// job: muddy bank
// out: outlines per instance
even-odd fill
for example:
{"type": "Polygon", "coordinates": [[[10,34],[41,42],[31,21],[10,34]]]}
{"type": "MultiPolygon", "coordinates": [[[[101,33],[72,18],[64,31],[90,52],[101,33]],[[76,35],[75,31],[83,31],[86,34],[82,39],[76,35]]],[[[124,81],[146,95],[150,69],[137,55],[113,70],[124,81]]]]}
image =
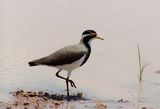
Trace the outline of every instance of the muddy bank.
{"type": "MultiPolygon", "coordinates": [[[[128,100],[118,99],[120,100],[109,100],[105,101],[94,99],[88,99],[84,97],[82,93],[78,93],[74,95],[71,95],[71,100],[69,101],[68,102],[65,95],[49,93],[50,92],[38,91],[37,92],[31,91],[18,90],[14,92],[9,93],[13,96],[11,100],[7,102],[0,102],[0,109],[134,109],[136,108],[134,104],[129,102],[128,100]]],[[[150,109],[152,108],[142,107],[138,109],[150,109]]]]}

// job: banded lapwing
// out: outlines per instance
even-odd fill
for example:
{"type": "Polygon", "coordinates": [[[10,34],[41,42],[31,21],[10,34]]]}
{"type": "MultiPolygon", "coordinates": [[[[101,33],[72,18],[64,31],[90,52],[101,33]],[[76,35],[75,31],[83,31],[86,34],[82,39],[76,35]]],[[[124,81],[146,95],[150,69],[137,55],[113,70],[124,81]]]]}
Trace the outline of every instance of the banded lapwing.
{"type": "Polygon", "coordinates": [[[71,72],[75,69],[79,67],[80,67],[85,64],[89,57],[91,52],[91,48],[90,44],[91,40],[95,39],[99,39],[103,40],[103,38],[99,37],[95,31],[93,30],[87,30],[82,33],[82,37],[79,43],[79,44],[74,45],[70,45],[60,49],[56,51],[50,55],[45,57],[39,58],[41,59],[34,60],[30,62],[29,63],[30,67],[31,66],[43,65],[52,66],[58,69],[58,72],[56,74],[57,77],[65,80],[66,81],[67,93],[67,98],[69,98],[69,84],[67,83],[70,83],[71,87],[76,87],[75,83],[70,79],[69,79],[71,75],[71,72]],[[66,70],[67,72],[67,77],[60,76],[59,74],[62,70],[66,70]]]}

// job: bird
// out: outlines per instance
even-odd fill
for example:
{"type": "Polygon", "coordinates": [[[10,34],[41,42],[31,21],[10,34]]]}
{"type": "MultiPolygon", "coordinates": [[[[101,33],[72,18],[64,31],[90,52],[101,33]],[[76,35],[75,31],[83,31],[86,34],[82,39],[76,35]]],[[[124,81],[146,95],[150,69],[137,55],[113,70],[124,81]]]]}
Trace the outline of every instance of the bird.
{"type": "Polygon", "coordinates": [[[85,30],[82,34],[80,41],[78,44],[70,45],[64,47],[47,56],[28,62],[29,66],[33,66],[44,65],[54,67],[58,69],[57,73],[56,71],[56,76],[66,81],[67,97],[67,99],[70,99],[69,86],[69,82],[71,86],[72,87],[77,88],[73,80],[70,79],[70,78],[72,71],[84,65],[90,56],[91,52],[91,42],[93,39],[97,39],[104,40],[102,37],[98,36],[95,30],[85,30]],[[60,76],[59,73],[63,70],[67,71],[67,77],[60,76]]]}

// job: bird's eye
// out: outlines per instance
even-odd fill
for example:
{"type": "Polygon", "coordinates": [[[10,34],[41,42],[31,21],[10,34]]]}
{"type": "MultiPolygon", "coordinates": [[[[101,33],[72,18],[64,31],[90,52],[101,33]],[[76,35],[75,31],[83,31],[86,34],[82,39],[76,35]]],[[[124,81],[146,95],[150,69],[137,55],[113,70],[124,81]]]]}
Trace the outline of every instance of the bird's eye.
{"type": "Polygon", "coordinates": [[[96,33],[90,33],[91,36],[96,36],[96,33]]]}

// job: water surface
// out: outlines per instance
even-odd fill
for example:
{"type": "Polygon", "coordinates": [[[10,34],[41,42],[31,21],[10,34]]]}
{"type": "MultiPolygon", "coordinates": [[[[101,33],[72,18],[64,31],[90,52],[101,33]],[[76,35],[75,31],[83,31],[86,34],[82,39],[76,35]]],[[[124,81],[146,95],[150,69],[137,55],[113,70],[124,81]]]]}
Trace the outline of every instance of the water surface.
{"type": "MultiPolygon", "coordinates": [[[[78,43],[81,37],[82,32],[87,29],[95,29],[99,35],[103,36],[105,40],[103,41],[92,41],[92,53],[90,58],[86,64],[83,67],[73,71],[71,78],[74,80],[77,85],[78,89],[71,89],[74,91],[82,91],[85,95],[102,99],[128,99],[137,105],[137,99],[140,98],[140,105],[145,105],[156,108],[160,107],[158,102],[160,99],[160,75],[155,73],[156,71],[160,69],[160,57],[159,53],[160,45],[160,16],[159,9],[160,1],[156,0],[152,1],[148,0],[121,1],[117,0],[90,0],[86,1],[64,0],[31,0],[27,1],[23,0],[16,0],[12,1],[6,0],[1,2],[1,12],[0,16],[1,21],[0,30],[1,31],[0,38],[0,61],[0,99],[4,100],[8,99],[8,93],[19,88],[30,90],[49,90],[57,92],[63,92],[65,88],[65,82],[55,77],[56,69],[43,66],[33,67],[32,68],[27,65],[28,61],[45,56],[66,45],[78,43]],[[139,88],[137,75],[139,70],[138,66],[137,51],[137,45],[140,45],[143,63],[150,63],[148,67],[145,69],[143,90],[139,91],[139,88]],[[138,95],[141,91],[143,93],[138,95]]],[[[61,75],[65,75],[64,71],[61,75]]]]}

